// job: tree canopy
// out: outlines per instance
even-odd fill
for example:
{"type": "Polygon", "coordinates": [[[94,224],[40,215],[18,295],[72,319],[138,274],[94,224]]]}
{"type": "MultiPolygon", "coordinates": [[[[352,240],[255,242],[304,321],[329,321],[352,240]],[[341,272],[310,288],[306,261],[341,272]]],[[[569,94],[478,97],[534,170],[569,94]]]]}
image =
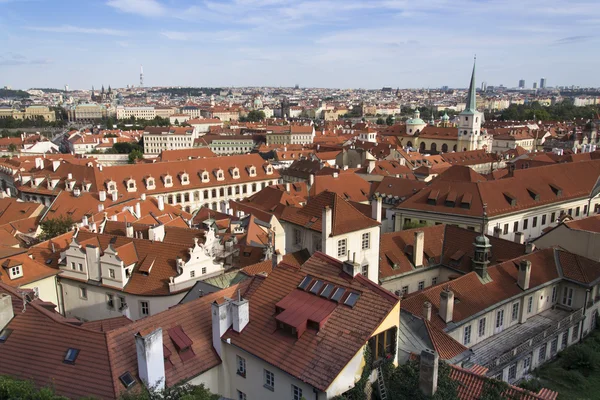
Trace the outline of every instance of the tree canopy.
{"type": "Polygon", "coordinates": [[[517,120],[534,120],[550,121],[564,121],[582,118],[584,119],[593,118],[597,118],[600,107],[594,106],[576,107],[570,99],[565,100],[550,106],[542,106],[539,102],[535,102],[520,105],[512,104],[506,109],[499,113],[488,113],[485,119],[497,119],[506,121],[517,120]]]}
{"type": "Polygon", "coordinates": [[[384,369],[384,377],[389,399],[394,400],[425,400],[429,399],[442,400],[458,400],[458,396],[457,391],[458,383],[450,378],[451,367],[444,362],[439,361],[438,378],[438,386],[435,395],[431,397],[425,395],[419,388],[419,361],[410,361],[395,368],[390,362],[384,369]]]}
{"type": "Polygon", "coordinates": [[[51,219],[47,219],[40,223],[40,227],[42,231],[40,238],[43,240],[48,240],[55,237],[70,231],[75,222],[70,217],[66,216],[61,216],[51,219]]]}
{"type": "Polygon", "coordinates": [[[266,117],[264,111],[260,110],[253,110],[248,113],[246,117],[240,118],[240,121],[243,122],[247,121],[248,122],[258,122],[263,121],[266,117]]]}

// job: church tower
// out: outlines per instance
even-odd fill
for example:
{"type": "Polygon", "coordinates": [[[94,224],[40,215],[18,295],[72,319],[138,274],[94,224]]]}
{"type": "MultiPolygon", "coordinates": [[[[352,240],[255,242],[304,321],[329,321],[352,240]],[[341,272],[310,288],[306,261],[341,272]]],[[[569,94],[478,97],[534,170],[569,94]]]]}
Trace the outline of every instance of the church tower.
{"type": "Polygon", "coordinates": [[[481,127],[483,116],[481,112],[477,111],[476,100],[475,61],[474,64],[469,89],[467,94],[466,105],[465,109],[459,114],[458,129],[459,147],[458,151],[462,151],[466,149],[467,151],[479,149],[481,140],[481,127]]]}

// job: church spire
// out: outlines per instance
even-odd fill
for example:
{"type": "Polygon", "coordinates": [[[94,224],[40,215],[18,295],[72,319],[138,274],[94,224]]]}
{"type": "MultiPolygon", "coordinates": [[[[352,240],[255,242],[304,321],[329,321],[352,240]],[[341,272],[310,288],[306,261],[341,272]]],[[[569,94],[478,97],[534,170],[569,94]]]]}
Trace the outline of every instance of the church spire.
{"type": "Polygon", "coordinates": [[[472,111],[476,111],[476,91],[475,76],[476,56],[474,59],[473,69],[469,88],[466,104],[466,109],[464,110],[472,111]]]}

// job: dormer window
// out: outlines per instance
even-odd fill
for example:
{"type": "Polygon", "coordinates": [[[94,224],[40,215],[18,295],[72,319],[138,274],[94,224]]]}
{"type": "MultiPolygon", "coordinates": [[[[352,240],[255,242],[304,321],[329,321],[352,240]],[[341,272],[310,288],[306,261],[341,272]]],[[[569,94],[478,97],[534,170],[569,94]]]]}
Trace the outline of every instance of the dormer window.
{"type": "Polygon", "coordinates": [[[185,173],[181,173],[183,174],[180,174],[180,178],[182,185],[186,185],[190,183],[189,180],[189,174],[185,173]]]}
{"type": "Polygon", "coordinates": [[[238,179],[240,177],[239,173],[239,169],[236,167],[235,167],[230,170],[230,172],[231,174],[234,179],[238,179]]]}
{"type": "Polygon", "coordinates": [[[249,166],[248,168],[247,166],[248,173],[250,177],[255,177],[256,175],[256,168],[253,166],[249,166]]]}
{"type": "Polygon", "coordinates": [[[116,190],[116,183],[113,181],[109,181],[107,184],[107,190],[112,192],[116,190]]]}
{"type": "Polygon", "coordinates": [[[224,174],[222,169],[219,169],[215,171],[215,175],[218,181],[220,181],[224,180],[224,174]]]}
{"type": "Polygon", "coordinates": [[[134,179],[131,178],[126,181],[127,192],[133,192],[137,190],[136,187],[136,183],[134,179]]]}
{"type": "Polygon", "coordinates": [[[201,178],[202,183],[206,183],[210,181],[209,177],[209,173],[205,170],[199,173],[199,175],[201,178]]]}
{"type": "Polygon", "coordinates": [[[22,273],[21,266],[15,266],[10,268],[10,277],[11,279],[15,279],[22,276],[22,273]]]}
{"type": "Polygon", "coordinates": [[[145,181],[146,181],[146,188],[150,190],[155,189],[155,179],[152,177],[147,177],[145,181]]]}
{"type": "Polygon", "coordinates": [[[163,179],[164,185],[166,187],[171,187],[173,185],[172,176],[170,175],[165,175],[163,179]]]}
{"type": "Polygon", "coordinates": [[[271,175],[273,173],[272,166],[270,165],[266,165],[265,170],[265,171],[267,175],[271,175]]]}

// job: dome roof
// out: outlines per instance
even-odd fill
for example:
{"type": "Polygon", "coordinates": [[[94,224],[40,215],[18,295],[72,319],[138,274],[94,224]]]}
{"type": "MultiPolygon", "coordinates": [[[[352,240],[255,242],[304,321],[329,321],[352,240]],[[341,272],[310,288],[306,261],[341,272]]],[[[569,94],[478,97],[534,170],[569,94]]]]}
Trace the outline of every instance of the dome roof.
{"type": "Polygon", "coordinates": [[[446,114],[448,113],[444,113],[443,117],[442,115],[442,120],[447,121],[451,118],[446,114]]]}
{"type": "Polygon", "coordinates": [[[490,244],[490,242],[488,238],[484,235],[478,235],[475,239],[475,243],[473,243],[477,246],[489,246],[490,244]]]}
{"type": "Polygon", "coordinates": [[[407,125],[417,125],[426,124],[426,123],[423,119],[419,118],[411,118],[412,119],[408,119],[406,122],[407,125]]]}

